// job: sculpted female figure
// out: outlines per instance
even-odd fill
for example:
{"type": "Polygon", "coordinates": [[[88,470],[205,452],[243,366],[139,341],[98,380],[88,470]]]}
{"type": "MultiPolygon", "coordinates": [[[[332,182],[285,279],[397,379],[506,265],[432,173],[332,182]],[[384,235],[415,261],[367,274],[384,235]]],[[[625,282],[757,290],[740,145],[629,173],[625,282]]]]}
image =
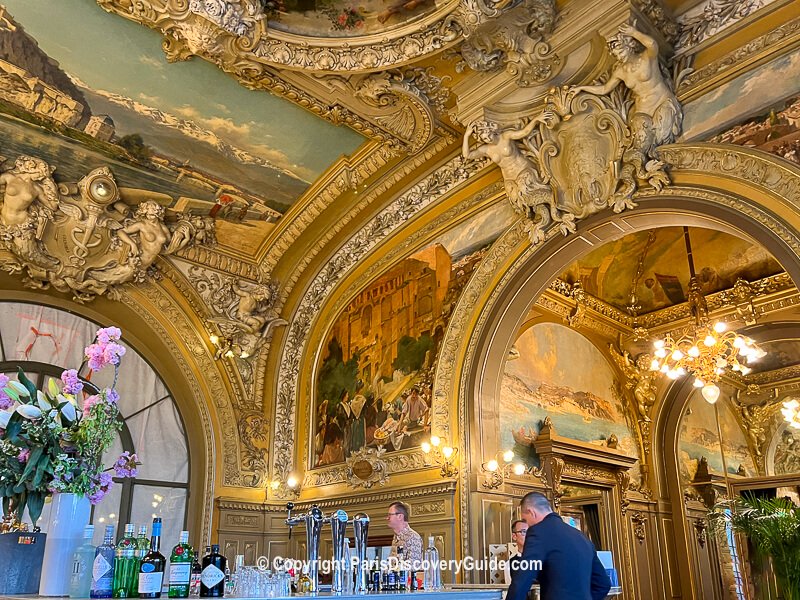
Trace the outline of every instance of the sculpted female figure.
{"type": "Polygon", "coordinates": [[[541,123],[550,124],[555,117],[553,113],[547,111],[533,119],[524,127],[517,129],[509,129],[501,131],[496,123],[485,121],[477,121],[470,124],[464,135],[462,149],[463,156],[468,159],[487,157],[500,167],[504,179],[506,191],[513,207],[517,212],[530,216],[531,210],[542,204],[553,204],[553,195],[551,187],[543,183],[536,165],[532,160],[524,155],[516,144],[516,140],[523,139],[532,133],[535,127],[541,123]],[[473,132],[481,143],[471,151],[468,145],[473,132]]]}
{"type": "Polygon", "coordinates": [[[37,201],[41,203],[46,210],[53,211],[57,209],[59,202],[56,184],[51,177],[51,168],[42,160],[31,156],[21,155],[16,160],[13,168],[0,174],[0,186],[3,192],[0,208],[0,224],[10,227],[22,225],[28,222],[30,217],[29,208],[37,201]]]}
{"type": "MultiPolygon", "coordinates": [[[[573,87],[575,93],[582,91],[597,95],[607,95],[621,82],[632,91],[634,107],[628,123],[635,138],[640,139],[642,132],[638,130],[648,124],[640,121],[645,115],[651,123],[652,137],[643,149],[648,154],[651,149],[661,144],[673,142],[680,133],[682,121],[682,112],[681,107],[671,87],[661,72],[658,57],[658,45],[654,39],[636,29],[634,25],[624,24],[620,26],[618,35],[608,40],[608,47],[617,60],[609,79],[605,84],[573,87]],[[634,50],[637,41],[645,48],[637,54],[634,50]]],[[[645,136],[650,137],[650,131],[645,136]]]]}

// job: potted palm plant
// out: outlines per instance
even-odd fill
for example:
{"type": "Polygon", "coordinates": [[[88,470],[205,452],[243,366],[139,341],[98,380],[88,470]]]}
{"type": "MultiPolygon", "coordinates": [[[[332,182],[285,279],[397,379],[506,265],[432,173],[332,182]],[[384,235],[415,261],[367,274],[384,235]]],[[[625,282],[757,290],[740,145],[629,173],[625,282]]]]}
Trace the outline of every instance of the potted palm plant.
{"type": "Polygon", "coordinates": [[[724,531],[730,529],[747,537],[751,542],[756,554],[760,558],[770,558],[775,576],[780,596],[784,600],[800,600],[800,507],[787,498],[767,498],[750,495],[744,495],[732,501],[724,501],[716,505],[710,515],[711,523],[719,530],[724,531]]]}

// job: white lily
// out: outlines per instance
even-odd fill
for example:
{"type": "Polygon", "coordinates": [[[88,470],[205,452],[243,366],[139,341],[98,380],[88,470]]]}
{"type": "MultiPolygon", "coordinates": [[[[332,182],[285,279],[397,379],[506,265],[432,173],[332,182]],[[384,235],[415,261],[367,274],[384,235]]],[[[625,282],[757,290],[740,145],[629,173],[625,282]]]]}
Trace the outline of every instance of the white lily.
{"type": "Polygon", "coordinates": [[[11,417],[13,413],[8,411],[0,411],[0,428],[4,429],[6,428],[11,417]]]}
{"type": "Polygon", "coordinates": [[[42,417],[42,411],[39,407],[32,405],[25,404],[17,407],[16,411],[21,415],[26,418],[31,419],[36,419],[42,417]]]}
{"type": "Polygon", "coordinates": [[[37,390],[37,401],[39,408],[43,411],[49,411],[51,405],[45,394],[41,391],[37,390]]]}
{"type": "Polygon", "coordinates": [[[70,421],[75,421],[77,415],[75,406],[71,402],[67,402],[61,409],[61,413],[70,421]]]}
{"type": "Polygon", "coordinates": [[[8,385],[17,392],[20,396],[25,397],[29,397],[30,395],[28,389],[17,381],[8,381],[8,385]]]}

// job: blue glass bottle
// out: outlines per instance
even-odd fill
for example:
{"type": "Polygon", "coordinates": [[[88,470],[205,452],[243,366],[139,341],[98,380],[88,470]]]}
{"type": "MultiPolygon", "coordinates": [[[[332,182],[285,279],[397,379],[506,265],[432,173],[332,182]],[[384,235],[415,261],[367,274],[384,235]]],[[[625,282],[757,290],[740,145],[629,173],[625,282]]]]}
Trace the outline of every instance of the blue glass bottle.
{"type": "Polygon", "coordinates": [[[111,598],[113,585],[114,563],[115,548],[114,541],[114,525],[107,525],[105,531],[103,544],[97,548],[92,568],[92,581],[90,594],[90,598],[111,598]]]}

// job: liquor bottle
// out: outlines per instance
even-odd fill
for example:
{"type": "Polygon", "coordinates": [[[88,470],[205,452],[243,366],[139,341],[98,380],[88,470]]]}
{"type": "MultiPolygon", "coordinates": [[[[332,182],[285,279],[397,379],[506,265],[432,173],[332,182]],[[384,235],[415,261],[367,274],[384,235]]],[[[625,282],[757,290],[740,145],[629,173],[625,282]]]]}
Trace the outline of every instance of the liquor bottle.
{"type": "Polygon", "coordinates": [[[160,543],[162,523],[161,518],[157,517],[153,519],[151,534],[150,547],[149,551],[142,560],[139,570],[139,581],[138,588],[139,598],[160,598],[163,579],[166,563],[166,559],[160,552],[160,543]]]}
{"type": "Polygon", "coordinates": [[[441,572],[441,568],[438,551],[434,543],[434,537],[429,535],[428,542],[428,547],[425,551],[424,556],[426,567],[423,584],[425,591],[439,591],[442,589],[441,572]]]}
{"type": "Polygon", "coordinates": [[[225,590],[225,572],[227,560],[224,556],[219,553],[219,544],[212,545],[210,554],[204,557],[202,561],[202,568],[200,592],[200,597],[223,597],[225,590]]]}
{"type": "Polygon", "coordinates": [[[142,560],[149,550],[150,546],[150,542],[147,536],[147,526],[142,524],[139,528],[138,535],[136,538],[136,543],[135,554],[137,561],[135,572],[134,583],[132,588],[134,597],[138,595],[138,591],[139,571],[142,560]]]}
{"type": "Polygon", "coordinates": [[[308,565],[304,564],[302,568],[302,573],[298,580],[298,592],[302,594],[306,594],[311,592],[312,583],[308,573],[308,565]]]}
{"type": "Polygon", "coordinates": [[[73,556],[73,567],[71,576],[69,596],[72,598],[88,598],[91,589],[92,577],[92,567],[96,549],[92,542],[94,531],[94,525],[86,525],[84,532],[84,536],[83,543],[76,550],[73,556]]]}
{"type": "Polygon", "coordinates": [[[398,565],[396,575],[396,591],[405,592],[407,587],[407,581],[408,577],[405,565],[404,548],[399,546],[397,553],[398,565]]]}
{"type": "Polygon", "coordinates": [[[191,547],[188,543],[189,531],[181,531],[179,543],[173,548],[170,559],[168,596],[171,598],[187,598],[189,594],[191,580],[192,562],[193,553],[191,547]]]}
{"type": "Polygon", "coordinates": [[[138,570],[138,562],[136,556],[136,538],[134,537],[135,525],[130,523],[125,526],[123,538],[116,545],[115,556],[113,582],[113,598],[131,598],[137,596],[137,588],[134,587],[136,580],[136,574],[138,570]]]}
{"type": "Polygon", "coordinates": [[[92,566],[92,580],[90,592],[90,598],[112,598],[115,548],[113,543],[114,537],[114,525],[107,525],[104,534],[104,539],[103,544],[96,549],[95,556],[92,566]]]}
{"type": "Polygon", "coordinates": [[[195,598],[199,597],[202,571],[202,568],[198,559],[198,553],[192,548],[192,561],[190,585],[190,597],[195,598]]]}

